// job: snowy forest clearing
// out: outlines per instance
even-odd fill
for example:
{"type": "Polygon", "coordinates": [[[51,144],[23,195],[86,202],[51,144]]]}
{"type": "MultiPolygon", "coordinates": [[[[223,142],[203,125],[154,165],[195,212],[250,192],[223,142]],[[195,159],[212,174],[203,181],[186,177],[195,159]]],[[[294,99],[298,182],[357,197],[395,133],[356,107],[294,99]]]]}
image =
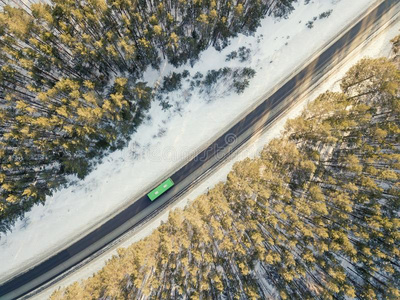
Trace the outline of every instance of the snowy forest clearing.
{"type": "MultiPolygon", "coordinates": [[[[202,146],[204,142],[212,138],[218,130],[228,124],[252,103],[242,99],[256,99],[304,60],[312,50],[318,48],[356,16],[360,9],[365,8],[365,1],[352,2],[350,10],[348,1],[343,0],[335,5],[321,1],[316,1],[307,5],[301,3],[288,19],[276,23],[271,19],[264,20],[263,24],[254,37],[240,37],[232,41],[232,44],[220,53],[210,49],[202,54],[202,65],[196,64],[194,70],[189,69],[192,75],[197,71],[204,72],[217,65],[221,67],[228,64],[225,60],[225,55],[241,46],[246,45],[252,48],[252,56],[250,64],[258,73],[250,83],[250,87],[241,96],[231,95],[215,99],[209,103],[194,95],[188,104],[181,103],[181,110],[175,110],[176,106],[164,113],[159,106],[153,105],[150,114],[157,117],[141,127],[131,140],[137,142],[122,151],[118,151],[105,158],[102,164],[81,183],[58,192],[48,200],[45,206],[36,206],[23,221],[17,223],[12,233],[1,237],[1,260],[6,262],[1,270],[4,279],[33,258],[41,259],[51,253],[64,242],[76,239],[78,233],[83,234],[87,229],[91,229],[103,218],[110,215],[118,207],[126,204],[138,190],[137,186],[146,187],[139,194],[147,191],[147,187],[163,173],[168,173],[186,159],[186,153],[190,153],[202,146]],[[333,8],[331,18],[335,18],[335,26],[324,19],[316,21],[312,29],[293,25],[302,20],[303,24],[313,17],[333,8]],[[314,39],[318,30],[324,32],[318,41],[314,39]],[[272,43],[276,44],[276,48],[267,47],[272,43]],[[161,136],[150,141],[149,137],[161,136]],[[150,153],[147,149],[159,149],[150,153]],[[277,35],[268,36],[269,31],[277,35]],[[223,112],[225,119],[219,120],[223,112]],[[264,38],[257,41],[262,33],[264,38]],[[168,125],[168,132],[163,130],[168,125]],[[145,174],[141,174],[142,170],[146,170],[145,174]],[[226,109],[229,103],[229,111],[226,109]]],[[[155,73],[149,72],[147,78],[154,78],[155,73]]]]}

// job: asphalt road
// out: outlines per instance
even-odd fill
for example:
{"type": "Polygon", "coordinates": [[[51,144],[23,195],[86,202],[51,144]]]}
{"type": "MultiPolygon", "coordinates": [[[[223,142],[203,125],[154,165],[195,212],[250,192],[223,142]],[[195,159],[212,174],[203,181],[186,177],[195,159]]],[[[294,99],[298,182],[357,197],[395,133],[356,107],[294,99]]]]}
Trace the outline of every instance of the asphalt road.
{"type": "Polygon", "coordinates": [[[73,244],[24,273],[19,275],[4,283],[0,287],[0,299],[15,299],[24,295],[48,282],[99,251],[139,224],[156,214],[178,198],[220,164],[227,157],[257,133],[275,120],[283,112],[296,101],[296,97],[305,91],[336,63],[346,56],[386,21],[389,11],[393,14],[393,9],[400,0],[385,0],[361,20],[352,27],[334,43],[304,68],[296,74],[260,104],[209,146],[171,176],[176,185],[152,203],[145,195],[135,201],[131,205],[96,229],[73,244]]]}

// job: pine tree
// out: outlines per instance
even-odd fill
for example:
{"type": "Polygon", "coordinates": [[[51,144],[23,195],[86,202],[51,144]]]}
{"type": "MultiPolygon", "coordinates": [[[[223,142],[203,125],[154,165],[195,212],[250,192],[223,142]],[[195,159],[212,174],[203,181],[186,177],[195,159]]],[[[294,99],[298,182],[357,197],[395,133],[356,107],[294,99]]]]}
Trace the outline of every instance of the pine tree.
{"type": "Polygon", "coordinates": [[[288,122],[284,136],[271,141],[257,158],[244,160],[235,164],[225,183],[218,184],[206,194],[199,197],[184,209],[171,212],[169,219],[147,238],[119,252],[119,256],[112,259],[105,268],[91,279],[53,294],[52,299],[66,299],[69,294],[90,292],[97,297],[146,298],[241,299],[342,299],[346,297],[372,299],[391,299],[399,296],[400,252],[399,187],[399,97],[399,72],[394,63],[384,59],[363,60],[347,73],[342,83],[343,93],[323,93],[296,119],[288,122]],[[385,64],[385,70],[380,69],[381,64],[385,64]]]}

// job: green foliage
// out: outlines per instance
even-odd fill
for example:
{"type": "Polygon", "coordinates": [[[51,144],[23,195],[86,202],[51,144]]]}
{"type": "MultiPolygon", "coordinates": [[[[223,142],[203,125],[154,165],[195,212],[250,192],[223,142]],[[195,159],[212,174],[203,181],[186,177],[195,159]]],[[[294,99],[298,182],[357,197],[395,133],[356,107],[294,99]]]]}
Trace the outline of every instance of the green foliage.
{"type": "Polygon", "coordinates": [[[247,48],[243,46],[244,47],[240,47],[238,51],[239,60],[240,62],[244,62],[248,60],[250,56],[251,50],[252,49],[247,48]]]}
{"type": "Polygon", "coordinates": [[[236,58],[237,58],[238,54],[237,51],[233,51],[226,56],[226,61],[230,61],[236,58]]]}
{"type": "Polygon", "coordinates": [[[332,9],[327,11],[326,11],[322,13],[319,15],[319,19],[321,19],[328,18],[331,14],[333,10],[332,9]]]}
{"type": "Polygon", "coordinates": [[[249,79],[253,78],[256,74],[255,70],[246,67],[244,68],[231,68],[226,67],[216,70],[209,70],[202,81],[203,75],[199,73],[194,76],[191,82],[191,88],[200,87],[201,91],[205,91],[208,95],[213,91],[218,83],[224,82],[227,86],[228,91],[232,89],[238,94],[242,93],[249,84],[249,79]]]}
{"type": "Polygon", "coordinates": [[[250,56],[251,51],[252,50],[243,46],[238,49],[238,51],[233,51],[226,56],[226,61],[230,61],[237,58],[238,57],[240,62],[244,62],[248,60],[250,56]]]}
{"type": "Polygon", "coordinates": [[[236,70],[233,74],[233,78],[234,78],[233,82],[233,86],[235,90],[235,92],[239,94],[244,92],[244,90],[248,87],[249,83],[249,79],[253,78],[254,77],[256,73],[254,69],[248,68],[244,68],[241,70],[236,70]]]}
{"type": "MultiPolygon", "coordinates": [[[[254,31],[268,10],[272,0],[264,1],[171,1],[167,4],[160,0],[150,2],[91,0],[73,1],[51,0],[49,4],[41,2],[33,4],[25,10],[4,4],[0,13],[0,164],[0,176],[2,187],[0,191],[0,232],[9,229],[15,219],[36,203],[40,202],[55,189],[67,183],[66,175],[73,174],[82,178],[93,168],[94,158],[100,158],[105,152],[122,148],[142,120],[155,94],[141,79],[144,71],[150,66],[158,68],[162,57],[177,66],[189,61],[194,64],[201,51],[212,45],[219,49],[226,45],[229,38],[239,33],[248,34],[254,31]]],[[[165,90],[178,89],[180,79],[175,75],[165,81],[165,90]]],[[[286,10],[291,1],[286,1],[273,10],[286,10]]]]}
{"type": "Polygon", "coordinates": [[[183,86],[182,85],[181,81],[183,77],[181,73],[177,73],[173,72],[172,74],[168,76],[164,76],[163,84],[161,88],[161,91],[164,92],[171,92],[181,88],[183,86]]]}

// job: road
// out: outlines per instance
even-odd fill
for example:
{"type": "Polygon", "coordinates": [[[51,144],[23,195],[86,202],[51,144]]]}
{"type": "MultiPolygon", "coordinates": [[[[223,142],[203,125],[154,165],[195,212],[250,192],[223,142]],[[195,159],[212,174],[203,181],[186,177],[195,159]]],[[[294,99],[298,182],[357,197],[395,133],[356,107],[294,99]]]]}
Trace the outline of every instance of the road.
{"type": "Polygon", "coordinates": [[[337,62],[341,60],[362,43],[364,39],[383,25],[390,14],[394,14],[394,10],[398,8],[399,0],[385,0],[349,29],[343,35],[300,71],[297,73],[242,119],[228,130],[208,147],[176,172],[170,176],[176,185],[152,203],[145,194],[135,201],[127,208],[73,244],[29,270],[11,279],[0,286],[0,299],[15,299],[24,295],[48,282],[99,251],[133,228],[155,215],[181,196],[225,160],[225,159],[247,141],[276,119],[294,103],[299,95],[310,88],[313,84],[337,62]]]}

